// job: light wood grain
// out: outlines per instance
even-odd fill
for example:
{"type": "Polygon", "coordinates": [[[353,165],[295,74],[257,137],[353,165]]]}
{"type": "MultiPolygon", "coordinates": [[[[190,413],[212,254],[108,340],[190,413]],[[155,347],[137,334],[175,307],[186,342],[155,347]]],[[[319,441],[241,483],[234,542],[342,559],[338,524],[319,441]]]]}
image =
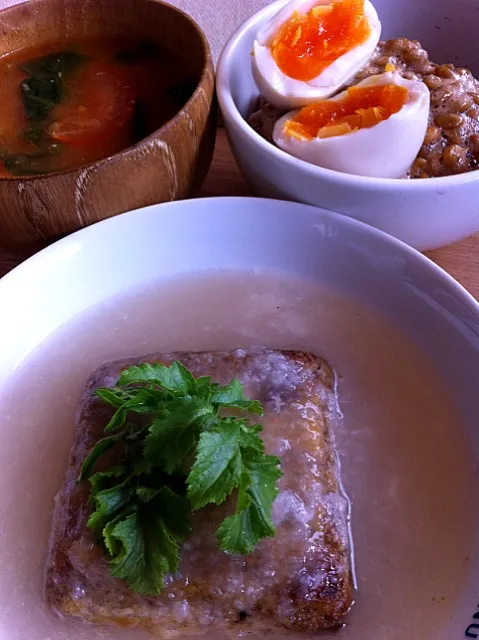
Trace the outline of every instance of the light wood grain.
{"type": "MultiPolygon", "coordinates": [[[[198,196],[249,196],[254,195],[242,177],[231,153],[224,131],[220,129],[218,132],[214,157],[208,176],[198,196]]],[[[458,243],[427,253],[429,257],[442,267],[469,290],[472,295],[479,299],[479,234],[458,243]]],[[[25,253],[19,255],[0,253],[0,276],[14,267],[26,257],[25,253]]]]}
{"type": "Polygon", "coordinates": [[[426,253],[426,255],[449,273],[465,287],[475,298],[479,300],[479,233],[458,243],[426,253]]]}
{"type": "Polygon", "coordinates": [[[214,69],[208,43],[198,26],[185,14],[166,4],[153,0],[96,0],[90,3],[83,0],[32,0],[0,12],[0,55],[19,49],[40,47],[55,42],[76,41],[88,38],[111,37],[138,38],[163,44],[182,55],[195,76],[200,79],[198,88],[186,105],[169,123],[129,149],[86,167],[49,175],[0,179],[0,241],[3,247],[37,246],[87,225],[122,212],[150,204],[188,197],[204,179],[211,160],[216,126],[216,110],[214,106],[214,69]]]}

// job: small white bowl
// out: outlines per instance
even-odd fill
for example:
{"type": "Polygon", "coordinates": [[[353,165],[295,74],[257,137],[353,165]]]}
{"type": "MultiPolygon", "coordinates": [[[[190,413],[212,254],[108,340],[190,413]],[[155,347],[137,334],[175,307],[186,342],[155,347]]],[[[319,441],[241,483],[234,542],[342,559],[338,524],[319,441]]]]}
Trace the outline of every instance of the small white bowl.
{"type": "MultiPolygon", "coordinates": [[[[354,217],[391,234],[420,250],[433,249],[463,238],[479,230],[479,171],[453,176],[421,180],[385,179],[370,178],[345,174],[315,166],[289,155],[263,139],[244,121],[259,93],[252,74],[251,53],[254,39],[258,29],[285,4],[285,0],[278,0],[257,13],[241,26],[228,42],[220,58],[217,75],[217,92],[231,146],[242,172],[259,195],[308,203],[354,217]]],[[[475,0],[463,0],[453,3],[448,0],[424,0],[420,2],[377,0],[375,4],[383,25],[382,39],[403,36],[420,40],[434,61],[466,66],[479,73],[479,52],[475,43],[479,8],[475,0]]]]}

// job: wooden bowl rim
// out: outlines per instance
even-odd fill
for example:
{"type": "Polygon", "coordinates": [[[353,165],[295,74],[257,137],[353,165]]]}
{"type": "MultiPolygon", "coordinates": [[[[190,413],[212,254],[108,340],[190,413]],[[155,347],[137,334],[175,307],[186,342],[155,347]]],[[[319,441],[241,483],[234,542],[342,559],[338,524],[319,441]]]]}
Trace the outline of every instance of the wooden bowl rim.
{"type": "MultiPolygon", "coordinates": [[[[75,174],[91,168],[96,169],[114,159],[118,159],[125,154],[138,149],[165,133],[175,126],[184,113],[197,99],[209,79],[210,73],[214,76],[214,68],[210,44],[204,32],[194,18],[181,9],[163,0],[141,0],[145,2],[153,2],[165,6],[170,10],[175,12],[192,25],[199,36],[202,44],[205,58],[203,68],[197,85],[192,95],[179,111],[163,125],[136,143],[116,153],[95,161],[72,168],[44,174],[36,174],[28,176],[0,176],[0,183],[19,183],[41,181],[60,176],[75,174]]],[[[9,13],[15,13],[26,4],[22,2],[0,10],[0,16],[9,13]]],[[[48,2],[50,0],[28,0],[29,5],[48,2]]]]}

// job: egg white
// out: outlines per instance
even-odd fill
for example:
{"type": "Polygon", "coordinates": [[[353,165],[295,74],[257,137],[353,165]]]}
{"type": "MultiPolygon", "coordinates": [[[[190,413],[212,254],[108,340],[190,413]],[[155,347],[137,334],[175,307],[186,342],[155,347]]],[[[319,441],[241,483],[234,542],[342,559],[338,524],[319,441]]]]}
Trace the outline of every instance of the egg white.
{"type": "Polygon", "coordinates": [[[276,63],[272,55],[270,46],[282,25],[289,20],[296,11],[300,14],[307,13],[316,6],[332,4],[334,0],[291,0],[258,32],[253,47],[253,73],[260,92],[270,104],[282,109],[289,109],[306,105],[316,100],[327,98],[335,93],[351,79],[366,63],[374,51],[380,39],[381,25],[375,8],[369,0],[364,1],[364,10],[371,32],[366,42],[352,49],[337,59],[317,76],[308,82],[297,80],[283,73],[276,63]]]}
{"type": "MultiPolygon", "coordinates": [[[[374,126],[357,130],[347,134],[326,138],[299,139],[285,132],[285,124],[295,116],[299,110],[290,112],[278,120],[274,128],[273,139],[278,147],[296,157],[318,166],[350,174],[382,178],[397,178],[404,177],[417,155],[423,143],[427,128],[430,106],[430,95],[427,86],[422,82],[415,80],[407,80],[395,72],[389,72],[370,77],[355,86],[360,87],[391,84],[405,87],[408,91],[408,98],[401,110],[374,126]]],[[[334,101],[343,99],[346,94],[345,90],[329,100],[334,101]]]]}

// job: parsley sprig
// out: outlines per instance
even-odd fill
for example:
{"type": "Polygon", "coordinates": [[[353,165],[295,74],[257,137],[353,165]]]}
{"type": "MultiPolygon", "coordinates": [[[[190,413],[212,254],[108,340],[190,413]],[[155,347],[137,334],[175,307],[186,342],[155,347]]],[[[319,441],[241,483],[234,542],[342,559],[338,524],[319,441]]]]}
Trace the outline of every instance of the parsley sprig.
{"type": "Polygon", "coordinates": [[[272,518],[272,504],[278,492],[277,483],[281,475],[279,458],[266,454],[259,424],[249,425],[248,414],[263,415],[261,403],[246,399],[242,384],[236,379],[226,386],[213,383],[210,377],[195,378],[181,363],[175,361],[169,366],[145,363],[125,369],[115,387],[96,389],[96,395],[116,409],[105,429],[105,436],[98,441],[83,463],[80,480],[89,479],[91,511],[88,525],[108,555],[111,574],[124,580],[136,592],[148,595],[158,595],[164,587],[164,575],[175,573],[179,566],[181,546],[191,531],[191,513],[211,504],[220,505],[236,490],[236,511],[221,523],[216,532],[218,543],[223,551],[235,554],[249,554],[262,538],[275,536],[272,518]]]}

